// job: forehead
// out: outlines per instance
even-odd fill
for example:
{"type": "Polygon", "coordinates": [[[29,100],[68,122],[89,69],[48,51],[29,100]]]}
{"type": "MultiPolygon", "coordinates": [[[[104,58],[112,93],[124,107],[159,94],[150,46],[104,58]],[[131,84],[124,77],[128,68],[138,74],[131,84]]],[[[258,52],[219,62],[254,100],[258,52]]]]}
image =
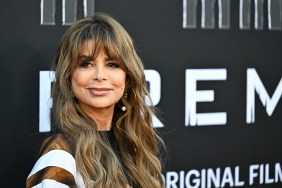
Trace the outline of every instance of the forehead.
{"type": "Polygon", "coordinates": [[[85,41],[83,41],[80,46],[79,53],[80,54],[87,55],[91,55],[94,53],[92,52],[99,51],[101,50],[101,44],[100,47],[96,46],[94,42],[95,41],[87,40],[85,41]]]}
{"type": "Polygon", "coordinates": [[[112,59],[121,60],[121,56],[118,49],[117,48],[114,43],[109,43],[102,41],[97,41],[89,39],[82,42],[81,43],[79,46],[78,53],[78,57],[80,57],[82,55],[86,55],[93,58],[97,57],[101,51],[108,57],[112,59]]]}

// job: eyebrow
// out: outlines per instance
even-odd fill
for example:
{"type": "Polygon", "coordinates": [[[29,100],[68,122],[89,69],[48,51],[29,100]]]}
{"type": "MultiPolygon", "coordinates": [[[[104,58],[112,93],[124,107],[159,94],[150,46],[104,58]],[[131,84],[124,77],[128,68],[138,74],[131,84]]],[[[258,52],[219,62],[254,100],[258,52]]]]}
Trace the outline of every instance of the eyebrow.
{"type": "MultiPolygon", "coordinates": [[[[82,55],[79,56],[79,59],[87,60],[94,59],[92,60],[96,59],[91,56],[82,54],[82,55]]],[[[107,56],[105,59],[107,61],[111,60],[115,60],[117,59],[111,58],[107,56]]]]}
{"type": "Polygon", "coordinates": [[[80,54],[79,59],[91,59],[93,57],[86,55],[81,55],[80,54]]]}

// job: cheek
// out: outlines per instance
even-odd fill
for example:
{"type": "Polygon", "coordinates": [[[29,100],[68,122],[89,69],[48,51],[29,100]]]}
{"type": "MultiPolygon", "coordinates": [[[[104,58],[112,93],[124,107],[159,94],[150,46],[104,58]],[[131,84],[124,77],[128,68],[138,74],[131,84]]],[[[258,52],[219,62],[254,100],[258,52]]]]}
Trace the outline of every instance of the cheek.
{"type": "Polygon", "coordinates": [[[75,94],[79,88],[80,87],[82,87],[86,85],[87,83],[87,78],[85,78],[85,75],[80,73],[79,71],[74,71],[71,77],[71,81],[72,89],[74,92],[75,94]]]}
{"type": "Polygon", "coordinates": [[[121,88],[122,92],[125,88],[126,76],[127,75],[123,72],[121,73],[120,74],[115,80],[116,81],[116,85],[117,85],[121,88]]]}

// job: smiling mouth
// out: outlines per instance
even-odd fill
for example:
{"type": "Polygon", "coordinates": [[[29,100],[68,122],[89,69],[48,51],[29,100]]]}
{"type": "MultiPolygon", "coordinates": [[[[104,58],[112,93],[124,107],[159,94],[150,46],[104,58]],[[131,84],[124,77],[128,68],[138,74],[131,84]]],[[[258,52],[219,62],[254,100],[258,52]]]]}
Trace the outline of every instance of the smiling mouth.
{"type": "Polygon", "coordinates": [[[111,90],[112,89],[106,88],[91,88],[89,89],[88,89],[91,94],[96,96],[100,96],[108,94],[111,90]]]}

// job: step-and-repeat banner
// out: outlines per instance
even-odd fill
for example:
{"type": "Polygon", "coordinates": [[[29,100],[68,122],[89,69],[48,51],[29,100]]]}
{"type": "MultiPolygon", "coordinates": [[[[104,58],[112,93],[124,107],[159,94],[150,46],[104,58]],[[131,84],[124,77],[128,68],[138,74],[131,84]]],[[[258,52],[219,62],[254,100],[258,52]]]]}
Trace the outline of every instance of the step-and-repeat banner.
{"type": "Polygon", "coordinates": [[[1,106],[1,153],[0,157],[1,187],[24,187],[26,178],[34,163],[41,141],[41,137],[50,127],[48,116],[51,104],[50,93],[53,73],[49,71],[60,39],[68,27],[77,19],[98,12],[104,12],[113,16],[123,25],[133,38],[138,52],[144,63],[146,75],[154,105],[160,110],[154,118],[154,126],[164,138],[167,148],[163,177],[166,183],[166,188],[246,187],[282,187],[282,30],[282,0],[102,0],[32,0],[26,1],[2,0],[0,7],[0,18],[1,106]]]}

